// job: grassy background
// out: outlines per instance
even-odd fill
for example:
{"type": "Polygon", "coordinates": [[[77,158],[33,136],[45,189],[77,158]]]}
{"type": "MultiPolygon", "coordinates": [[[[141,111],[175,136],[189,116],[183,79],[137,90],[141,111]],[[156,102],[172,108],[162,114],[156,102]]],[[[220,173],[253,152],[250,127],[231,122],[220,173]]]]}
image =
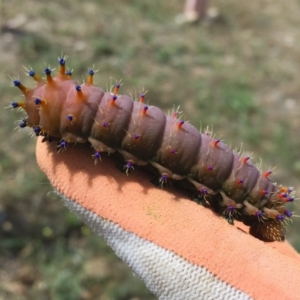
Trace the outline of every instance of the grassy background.
{"type": "MultiPolygon", "coordinates": [[[[148,90],[147,100],[165,110],[180,105],[190,122],[198,127],[212,126],[217,135],[233,146],[239,147],[243,141],[243,149],[253,152],[257,162],[262,159],[264,169],[276,166],[274,180],[294,187],[300,191],[297,179],[300,175],[299,131],[300,125],[299,94],[300,78],[298,69],[300,57],[299,18],[300,3],[295,0],[274,2],[269,0],[250,1],[216,0],[211,4],[221,12],[215,21],[202,24],[179,26],[174,21],[175,16],[181,12],[183,7],[182,1],[130,0],[115,2],[108,0],[79,2],[75,0],[57,1],[9,1],[1,0],[0,5],[1,38],[0,43],[0,99],[2,108],[20,99],[20,93],[13,87],[7,74],[13,77],[19,76],[23,83],[32,85],[31,80],[23,74],[22,64],[41,72],[47,64],[56,68],[56,60],[62,51],[70,56],[68,63],[78,81],[94,63],[98,71],[96,78],[98,85],[103,87],[110,84],[112,78],[123,81],[122,92],[134,94],[144,88],[148,90]]],[[[17,125],[13,123],[23,116],[17,112],[2,109],[0,116],[0,299],[155,299],[142,284],[99,238],[95,236],[54,197],[48,181],[38,168],[35,159],[35,142],[24,132],[12,131],[17,125]]],[[[288,238],[299,251],[299,223],[296,218],[288,233],[288,238]]]]}

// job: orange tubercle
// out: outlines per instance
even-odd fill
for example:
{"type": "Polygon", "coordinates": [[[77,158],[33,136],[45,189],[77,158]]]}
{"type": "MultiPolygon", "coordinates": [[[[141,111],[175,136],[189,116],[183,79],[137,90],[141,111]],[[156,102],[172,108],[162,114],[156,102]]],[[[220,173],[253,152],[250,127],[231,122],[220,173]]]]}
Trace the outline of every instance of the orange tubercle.
{"type": "Polygon", "coordinates": [[[88,73],[87,81],[86,84],[91,85],[95,84],[94,83],[93,78],[94,73],[95,75],[95,71],[92,69],[90,69],[88,73]]]}
{"type": "Polygon", "coordinates": [[[143,106],[142,115],[146,115],[147,113],[147,111],[149,107],[146,105],[144,107],[143,106]]]}
{"type": "Polygon", "coordinates": [[[44,72],[45,72],[47,83],[52,83],[53,81],[53,79],[51,75],[52,70],[49,68],[45,68],[44,72]]]}
{"type": "Polygon", "coordinates": [[[77,92],[77,95],[80,100],[85,100],[85,97],[82,91],[82,89],[81,85],[77,85],[75,88],[77,92]]]}
{"type": "Polygon", "coordinates": [[[113,94],[116,95],[117,95],[121,85],[120,83],[116,83],[114,87],[113,94]]]}
{"type": "Polygon", "coordinates": [[[140,103],[144,103],[145,93],[141,93],[139,97],[139,101],[140,103]]]}
{"type": "Polygon", "coordinates": [[[13,85],[19,88],[23,93],[23,94],[27,94],[26,93],[28,90],[28,88],[22,84],[19,80],[14,80],[13,83],[13,85]]]}

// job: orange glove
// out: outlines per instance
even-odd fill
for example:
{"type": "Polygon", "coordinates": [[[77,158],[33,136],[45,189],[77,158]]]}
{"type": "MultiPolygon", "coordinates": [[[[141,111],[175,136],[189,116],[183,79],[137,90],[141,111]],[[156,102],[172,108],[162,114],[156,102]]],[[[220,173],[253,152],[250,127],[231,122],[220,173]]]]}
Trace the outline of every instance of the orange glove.
{"type": "Polygon", "coordinates": [[[232,226],[211,211],[185,198],[181,192],[174,189],[167,191],[156,188],[149,181],[152,176],[139,169],[127,176],[115,168],[116,161],[109,157],[104,157],[98,165],[94,166],[89,149],[83,145],[69,146],[66,152],[57,153],[55,144],[41,143],[40,137],[37,146],[37,159],[41,168],[47,175],[55,189],[61,194],[66,205],[99,235],[103,237],[119,257],[123,259],[146,284],[149,289],[160,299],[286,299],[300,299],[300,255],[286,242],[265,243],[247,234],[243,225],[232,226]]]}

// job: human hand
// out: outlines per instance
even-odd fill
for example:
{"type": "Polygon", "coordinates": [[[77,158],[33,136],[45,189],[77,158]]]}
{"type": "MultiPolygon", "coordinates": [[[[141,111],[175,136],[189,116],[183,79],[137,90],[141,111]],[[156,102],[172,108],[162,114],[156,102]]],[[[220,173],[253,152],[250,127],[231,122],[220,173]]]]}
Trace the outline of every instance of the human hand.
{"type": "Polygon", "coordinates": [[[41,143],[40,137],[37,144],[37,159],[41,168],[48,177],[54,188],[63,196],[63,200],[70,209],[109,244],[116,254],[126,262],[138,276],[142,278],[150,290],[161,299],[299,299],[300,291],[300,255],[286,242],[265,243],[246,233],[245,229],[242,225],[232,226],[208,209],[188,200],[181,192],[174,189],[169,191],[156,188],[150,183],[151,176],[141,170],[133,171],[128,177],[117,170],[115,160],[105,156],[95,168],[88,147],[81,145],[69,146],[66,152],[57,153],[55,144],[41,143]]]}

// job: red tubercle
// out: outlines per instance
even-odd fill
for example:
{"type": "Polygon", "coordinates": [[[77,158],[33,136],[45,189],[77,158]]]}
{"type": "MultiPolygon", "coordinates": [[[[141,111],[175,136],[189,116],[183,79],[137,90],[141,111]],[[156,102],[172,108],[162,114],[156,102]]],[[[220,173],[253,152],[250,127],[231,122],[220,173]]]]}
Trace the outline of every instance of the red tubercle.
{"type": "Polygon", "coordinates": [[[112,95],[110,102],[111,105],[115,105],[115,101],[117,100],[117,95],[113,94],[112,95]]]}
{"type": "Polygon", "coordinates": [[[218,139],[214,139],[216,140],[212,141],[211,145],[214,147],[218,147],[217,146],[220,142],[222,140],[218,139]]]}
{"type": "Polygon", "coordinates": [[[279,198],[277,199],[286,199],[288,196],[289,195],[284,192],[280,192],[277,197],[279,198]]]}
{"type": "Polygon", "coordinates": [[[277,197],[278,199],[279,200],[284,203],[293,202],[295,201],[295,198],[286,193],[279,193],[277,197]]]}
{"type": "Polygon", "coordinates": [[[208,166],[205,168],[209,171],[212,171],[214,169],[213,166],[208,166]]]}
{"type": "Polygon", "coordinates": [[[266,178],[267,178],[272,174],[272,170],[267,170],[269,171],[267,171],[262,175],[266,178]]]}
{"type": "Polygon", "coordinates": [[[142,115],[146,115],[147,114],[147,110],[150,108],[146,105],[145,104],[142,111],[142,115]]]}
{"type": "Polygon", "coordinates": [[[248,163],[246,162],[250,160],[250,156],[246,156],[241,158],[243,164],[248,163]]]}
{"type": "Polygon", "coordinates": [[[173,119],[174,118],[178,118],[179,114],[179,112],[178,111],[174,111],[172,114],[173,119]]]}
{"type": "Polygon", "coordinates": [[[265,196],[266,194],[267,196],[269,192],[266,190],[261,190],[261,194],[265,196]]]}
{"type": "Polygon", "coordinates": [[[185,122],[186,121],[180,120],[177,122],[177,128],[179,129],[183,128],[182,127],[185,122]]]}
{"type": "Polygon", "coordinates": [[[244,180],[242,179],[237,179],[237,183],[239,184],[243,184],[244,182],[244,180]]]}
{"type": "Polygon", "coordinates": [[[295,198],[293,197],[287,197],[285,200],[286,203],[290,202],[294,202],[295,198]]]}

